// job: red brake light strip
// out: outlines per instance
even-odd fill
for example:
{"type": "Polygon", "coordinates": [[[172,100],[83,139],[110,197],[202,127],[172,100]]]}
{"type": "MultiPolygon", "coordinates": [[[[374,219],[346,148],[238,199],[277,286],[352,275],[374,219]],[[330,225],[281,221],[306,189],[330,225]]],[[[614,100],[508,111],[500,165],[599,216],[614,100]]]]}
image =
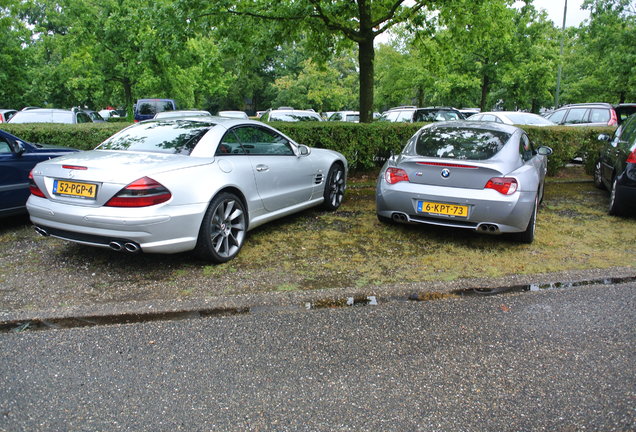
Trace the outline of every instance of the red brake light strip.
{"type": "Polygon", "coordinates": [[[459,164],[450,163],[436,162],[416,162],[416,164],[421,165],[437,166],[444,167],[462,168],[471,169],[476,169],[479,167],[469,165],[459,164]]]}

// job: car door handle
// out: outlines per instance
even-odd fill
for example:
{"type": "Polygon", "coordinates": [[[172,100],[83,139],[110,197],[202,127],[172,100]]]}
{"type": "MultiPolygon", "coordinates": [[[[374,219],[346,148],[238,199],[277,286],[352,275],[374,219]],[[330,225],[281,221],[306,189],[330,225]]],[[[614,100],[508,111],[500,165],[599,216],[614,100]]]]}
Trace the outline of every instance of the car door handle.
{"type": "Polygon", "coordinates": [[[260,164],[256,166],[256,170],[259,172],[269,171],[269,167],[266,165],[260,164]]]}

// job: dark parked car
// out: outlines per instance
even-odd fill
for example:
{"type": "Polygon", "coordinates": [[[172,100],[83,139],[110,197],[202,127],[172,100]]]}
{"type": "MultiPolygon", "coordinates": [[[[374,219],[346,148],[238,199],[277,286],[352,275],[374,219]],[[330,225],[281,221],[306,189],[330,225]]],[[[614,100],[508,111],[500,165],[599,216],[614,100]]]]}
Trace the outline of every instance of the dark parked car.
{"type": "Polygon", "coordinates": [[[0,130],[0,216],[26,212],[25,204],[29,195],[29,174],[31,170],[38,162],[54,158],[72,152],[79,151],[74,149],[49,146],[28,143],[6,132],[0,130]]]}
{"type": "Polygon", "coordinates": [[[158,113],[166,111],[172,111],[177,110],[177,105],[174,99],[138,99],[136,104],[134,106],[134,121],[138,122],[151,119],[158,113]]]}
{"type": "Polygon", "coordinates": [[[607,188],[610,192],[610,201],[608,211],[610,215],[620,215],[635,214],[636,206],[636,115],[632,115],[620,125],[612,137],[605,134],[599,135],[599,140],[606,142],[599,152],[599,157],[595,164],[594,179],[595,185],[600,188],[607,188]]]}

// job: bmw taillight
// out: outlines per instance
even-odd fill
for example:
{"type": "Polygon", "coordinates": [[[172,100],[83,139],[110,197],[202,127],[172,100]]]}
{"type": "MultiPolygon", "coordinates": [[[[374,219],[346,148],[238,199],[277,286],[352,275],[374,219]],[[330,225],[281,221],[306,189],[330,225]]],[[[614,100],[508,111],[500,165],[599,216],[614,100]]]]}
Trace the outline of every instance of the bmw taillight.
{"type": "Polygon", "coordinates": [[[608,123],[608,126],[616,126],[618,123],[617,119],[617,115],[614,109],[610,109],[610,119],[608,123]]]}
{"type": "Polygon", "coordinates": [[[628,156],[628,157],[626,161],[628,163],[636,163],[636,147],[635,147],[628,156]]]}
{"type": "Polygon", "coordinates": [[[493,189],[500,193],[504,195],[511,195],[516,192],[518,188],[518,184],[516,178],[502,177],[496,177],[489,179],[484,188],[487,189],[493,189]]]}
{"type": "Polygon", "coordinates": [[[46,197],[36,184],[33,177],[32,171],[31,171],[28,176],[29,187],[30,193],[36,196],[44,198],[46,197]]]}
{"type": "Polygon", "coordinates": [[[402,181],[409,181],[409,178],[406,172],[402,169],[393,167],[389,167],[386,171],[384,175],[386,181],[390,184],[395,184],[402,181]]]}
{"type": "Polygon", "coordinates": [[[168,201],[171,197],[170,191],[158,182],[148,177],[144,177],[135,181],[124,188],[106,203],[105,206],[114,207],[144,207],[159,204],[168,201]]]}

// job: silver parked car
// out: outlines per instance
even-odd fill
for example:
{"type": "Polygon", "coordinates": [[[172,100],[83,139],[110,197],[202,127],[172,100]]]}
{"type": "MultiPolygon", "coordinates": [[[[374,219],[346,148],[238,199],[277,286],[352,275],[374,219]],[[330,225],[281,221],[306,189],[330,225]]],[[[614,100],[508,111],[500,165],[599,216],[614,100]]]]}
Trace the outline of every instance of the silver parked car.
{"type": "Polygon", "coordinates": [[[511,111],[498,111],[494,112],[487,112],[475,114],[469,117],[467,120],[474,121],[486,121],[514,125],[546,126],[555,126],[555,123],[539,115],[527,112],[511,111]]]}
{"type": "Polygon", "coordinates": [[[549,147],[534,148],[526,133],[517,127],[492,123],[482,123],[461,121],[428,124],[415,133],[400,154],[389,159],[381,170],[376,189],[376,209],[379,220],[385,222],[422,223],[470,229],[489,234],[511,233],[519,241],[530,243],[534,238],[537,209],[543,197],[544,181],[547,168],[547,156],[553,152],[549,147]]]}
{"type": "Polygon", "coordinates": [[[30,181],[32,194],[26,206],[38,233],[89,245],[131,252],[173,253],[192,250],[201,257],[216,262],[225,262],[236,256],[243,244],[247,231],[269,221],[318,205],[330,210],[336,210],[343,200],[348,166],[344,156],[332,150],[312,148],[297,143],[274,128],[257,121],[212,117],[185,119],[150,120],[128,127],[109,138],[94,150],[40,163],[33,169],[30,181]]]}
{"type": "Polygon", "coordinates": [[[88,114],[81,110],[75,109],[71,110],[57,109],[50,109],[30,108],[28,109],[24,109],[18,112],[10,119],[9,123],[63,123],[67,124],[92,123],[93,121],[88,114]]]}

